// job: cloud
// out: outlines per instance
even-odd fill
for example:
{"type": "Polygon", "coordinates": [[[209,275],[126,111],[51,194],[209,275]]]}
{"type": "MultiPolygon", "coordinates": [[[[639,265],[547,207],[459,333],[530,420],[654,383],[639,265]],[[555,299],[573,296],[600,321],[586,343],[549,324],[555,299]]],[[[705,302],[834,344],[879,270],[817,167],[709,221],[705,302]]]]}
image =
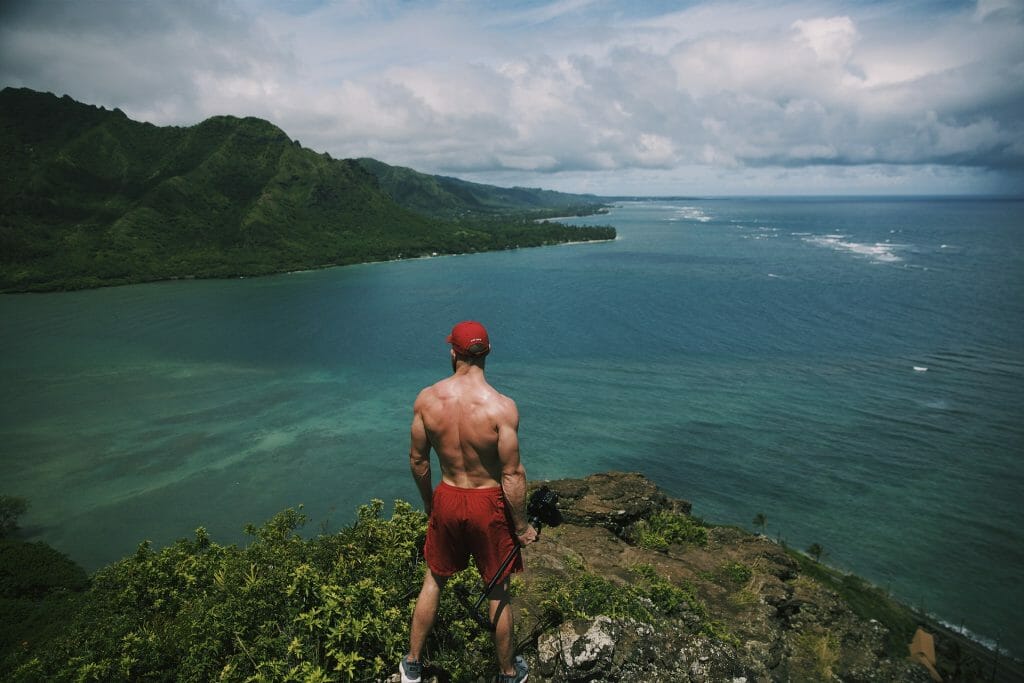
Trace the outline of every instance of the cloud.
{"type": "Polygon", "coordinates": [[[226,4],[181,1],[161,3],[109,2],[99,3],[57,2],[7,2],[0,13],[0,79],[6,84],[57,91],[91,103],[119,106],[137,117],[159,122],[190,123],[219,109],[271,97],[294,66],[290,55],[278,49],[247,15],[226,4]]]}
{"type": "Polygon", "coordinates": [[[1008,188],[1024,175],[1024,1],[982,0],[970,7],[936,2],[885,4],[801,0],[783,4],[751,0],[695,4],[667,13],[656,3],[619,4],[601,0],[564,0],[523,4],[437,0],[413,2],[81,3],[68,2],[6,4],[0,12],[0,77],[3,83],[63,92],[92,103],[120,107],[134,118],[185,126],[217,113],[264,116],[307,145],[339,157],[368,156],[430,172],[532,178],[540,187],[572,177],[694,178],[700,168],[708,178],[749,169],[751,182],[781,182],[784,175],[840,167],[875,178],[880,167],[921,181],[973,177],[989,182],[1002,173],[1008,188]],[[945,175],[909,169],[964,169],[945,175]]]}

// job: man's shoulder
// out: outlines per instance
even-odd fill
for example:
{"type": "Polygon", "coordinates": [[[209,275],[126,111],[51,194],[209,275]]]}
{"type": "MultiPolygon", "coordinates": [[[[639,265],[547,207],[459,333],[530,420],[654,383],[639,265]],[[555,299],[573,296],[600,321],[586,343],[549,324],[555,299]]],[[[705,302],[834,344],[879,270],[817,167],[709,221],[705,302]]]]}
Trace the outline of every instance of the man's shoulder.
{"type": "Polygon", "coordinates": [[[518,409],[515,401],[511,398],[499,392],[495,391],[496,400],[495,403],[501,414],[507,419],[514,422],[518,422],[518,409]]]}
{"type": "Polygon", "coordinates": [[[516,410],[517,408],[515,401],[510,397],[506,395],[499,392],[495,391],[498,397],[498,400],[505,406],[512,409],[512,410],[516,410]]]}
{"type": "Polygon", "coordinates": [[[436,382],[421,389],[416,399],[416,404],[436,400],[441,396],[448,392],[448,388],[452,378],[445,378],[436,382]]]}

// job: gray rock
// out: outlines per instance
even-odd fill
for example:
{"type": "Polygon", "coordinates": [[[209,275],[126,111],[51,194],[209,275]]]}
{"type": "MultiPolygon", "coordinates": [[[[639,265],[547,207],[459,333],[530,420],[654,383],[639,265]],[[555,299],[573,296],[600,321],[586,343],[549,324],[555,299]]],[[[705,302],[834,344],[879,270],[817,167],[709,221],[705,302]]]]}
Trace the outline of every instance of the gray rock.
{"type": "Polygon", "coordinates": [[[538,642],[538,653],[541,671],[549,676],[560,675],[560,680],[573,681],[595,680],[595,676],[607,675],[612,667],[617,641],[621,635],[621,628],[610,618],[602,615],[588,620],[566,622],[553,632],[542,635],[538,642]]]}

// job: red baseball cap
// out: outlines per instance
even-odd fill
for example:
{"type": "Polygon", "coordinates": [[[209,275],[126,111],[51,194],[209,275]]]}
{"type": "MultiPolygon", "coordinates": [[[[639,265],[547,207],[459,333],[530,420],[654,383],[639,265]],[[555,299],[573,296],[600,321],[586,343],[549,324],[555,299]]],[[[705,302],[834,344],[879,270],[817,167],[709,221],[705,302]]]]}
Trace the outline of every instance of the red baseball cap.
{"type": "Polygon", "coordinates": [[[479,358],[487,355],[491,349],[487,332],[481,323],[473,321],[464,321],[455,325],[447,339],[457,353],[461,355],[479,358]]]}

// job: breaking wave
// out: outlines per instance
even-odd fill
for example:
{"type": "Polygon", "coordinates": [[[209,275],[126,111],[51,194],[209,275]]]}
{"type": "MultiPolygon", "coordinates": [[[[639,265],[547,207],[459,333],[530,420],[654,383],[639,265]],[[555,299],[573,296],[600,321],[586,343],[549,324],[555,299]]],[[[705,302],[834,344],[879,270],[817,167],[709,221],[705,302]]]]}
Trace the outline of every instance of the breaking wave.
{"type": "Polygon", "coordinates": [[[803,237],[804,241],[811,244],[870,258],[876,262],[891,263],[904,260],[895,253],[902,245],[883,242],[871,244],[848,241],[848,236],[835,234],[829,235],[803,237]]]}
{"type": "Polygon", "coordinates": [[[712,220],[700,207],[685,206],[676,210],[675,215],[679,218],[692,221],[701,222],[708,222],[712,220]]]}

